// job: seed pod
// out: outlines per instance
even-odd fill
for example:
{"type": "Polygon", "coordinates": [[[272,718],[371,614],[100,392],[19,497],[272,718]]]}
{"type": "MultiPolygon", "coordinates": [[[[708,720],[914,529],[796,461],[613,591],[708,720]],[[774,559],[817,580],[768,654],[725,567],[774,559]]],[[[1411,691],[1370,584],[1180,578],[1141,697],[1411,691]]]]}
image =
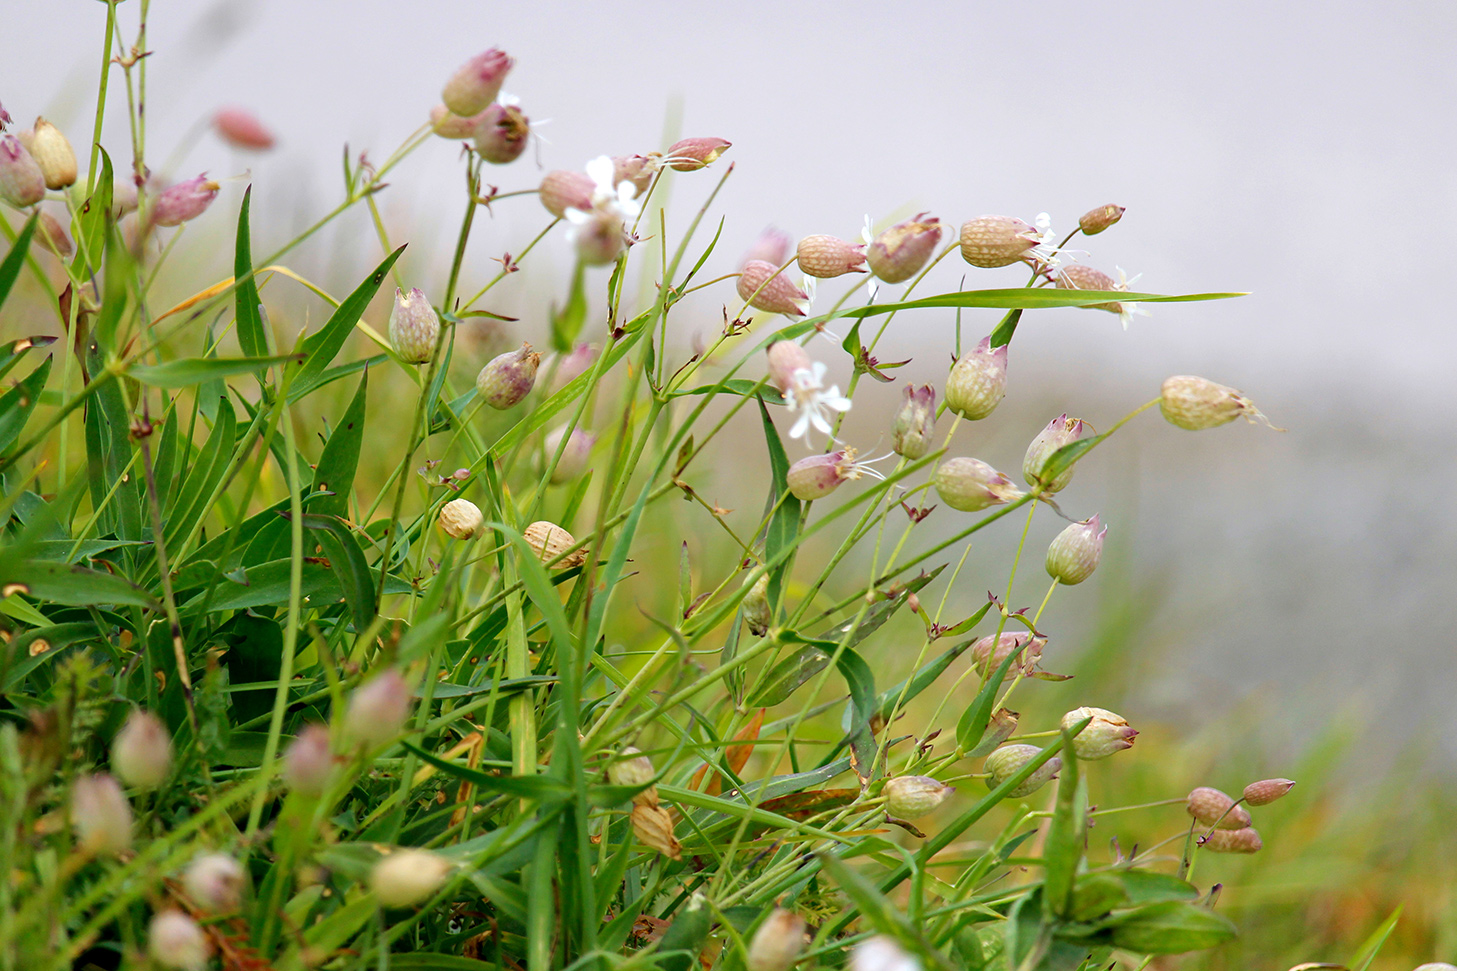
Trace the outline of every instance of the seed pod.
{"type": "Polygon", "coordinates": [[[1087,717],[1093,719],[1073,738],[1073,749],[1079,760],[1090,761],[1106,758],[1119,751],[1132,747],[1138,732],[1130,727],[1126,719],[1116,713],[1096,707],[1082,707],[1066,713],[1061,720],[1061,727],[1067,731],[1087,717]]]}
{"type": "Polygon", "coordinates": [[[560,484],[578,479],[589,467],[591,451],[597,439],[595,435],[580,429],[574,429],[562,448],[562,442],[567,430],[566,426],[561,426],[547,435],[544,442],[544,451],[549,462],[561,447],[561,454],[550,476],[550,484],[560,484]]]}
{"type": "Polygon", "coordinates": [[[1059,533],[1049,546],[1044,564],[1049,575],[1063,584],[1074,585],[1083,582],[1095,571],[1100,561],[1106,529],[1099,530],[1099,519],[1096,514],[1088,520],[1071,524],[1059,533]]]}
{"type": "Polygon", "coordinates": [[[1042,480],[1045,494],[1057,493],[1069,485],[1075,467],[1069,466],[1050,481],[1043,481],[1042,472],[1049,458],[1061,448],[1081,439],[1087,426],[1081,419],[1070,419],[1064,414],[1052,420],[1031,442],[1025,455],[1022,468],[1025,482],[1035,487],[1042,480]]]}
{"type": "Polygon", "coordinates": [[[1107,204],[1093,209],[1082,215],[1079,219],[1079,227],[1084,234],[1090,236],[1100,233],[1118,222],[1127,208],[1113,204],[1107,204]]]}
{"type": "Polygon", "coordinates": [[[408,296],[397,286],[395,305],[390,316],[388,330],[391,343],[400,358],[407,363],[420,364],[429,362],[434,353],[440,330],[439,317],[421,290],[413,287],[408,296]]]}
{"type": "Polygon", "coordinates": [[[775,908],[756,931],[749,944],[746,964],[748,971],[788,971],[794,964],[805,946],[806,921],[794,912],[781,908],[775,908]]]}
{"type": "Polygon", "coordinates": [[[37,227],[38,239],[45,247],[53,252],[62,260],[68,259],[74,253],[74,246],[69,236],[58,220],[48,212],[40,209],[37,227]]]}
{"type": "Polygon", "coordinates": [[[986,215],[964,223],[960,231],[960,246],[963,259],[971,265],[984,268],[996,268],[1006,266],[1031,257],[1032,250],[1043,241],[1037,229],[1021,220],[1008,216],[986,215]]]}
{"type": "Polygon", "coordinates": [[[760,310],[792,316],[804,316],[805,312],[801,305],[808,302],[808,295],[792,283],[773,265],[760,261],[750,261],[742,267],[736,286],[738,295],[752,306],[760,310]]]}
{"type": "Polygon", "coordinates": [[[1196,376],[1180,375],[1168,378],[1161,387],[1160,410],[1170,423],[1189,430],[1201,430],[1221,426],[1242,416],[1252,423],[1258,420],[1270,425],[1269,421],[1250,400],[1237,390],[1196,376]]]}
{"type": "Polygon", "coordinates": [[[680,140],[671,146],[665,154],[663,162],[677,171],[694,171],[705,167],[713,162],[731,147],[731,143],[723,139],[714,137],[694,137],[680,140]]]}
{"type": "Polygon", "coordinates": [[[791,465],[786,476],[787,485],[790,493],[800,500],[811,501],[828,496],[843,483],[860,477],[860,472],[853,461],[857,451],[851,447],[831,453],[811,456],[800,460],[791,465]]]}
{"type": "Polygon", "coordinates": [[[632,183],[636,193],[635,198],[641,199],[648,191],[656,174],[660,169],[658,162],[659,156],[655,153],[650,155],[612,156],[613,168],[612,185],[617,186],[626,181],[632,183]]]}
{"type": "Polygon", "coordinates": [[[1004,397],[1007,379],[1007,344],[992,349],[988,335],[980,341],[977,346],[955,362],[950,372],[945,389],[947,408],[969,420],[979,420],[990,415],[1004,397]]]}
{"type": "Polygon", "coordinates": [[[114,855],[129,849],[132,843],[132,815],[130,806],[120,786],[111,776],[103,773],[79,776],[73,783],[70,801],[71,818],[80,850],[91,855],[114,855]]]}
{"type": "Polygon", "coordinates": [[[978,743],[964,754],[967,758],[983,757],[992,751],[1015,732],[1019,719],[1019,713],[1003,708],[999,708],[993,712],[987,727],[978,743]]]}
{"type": "MultiPolygon", "coordinates": [[[[1000,747],[985,759],[984,768],[989,774],[988,788],[995,788],[1010,778],[1041,753],[1036,745],[1018,744],[1000,747]]],[[[1061,757],[1054,756],[1038,768],[1025,780],[1008,793],[1008,798],[1021,798],[1034,792],[1056,777],[1062,765],[1061,757]]]]}
{"type": "Polygon", "coordinates": [[[148,930],[148,952],[157,965],[179,971],[204,971],[211,953],[211,946],[202,928],[190,917],[177,910],[167,910],[157,914],[151,919],[148,930]]]}
{"type": "Polygon", "coordinates": [[[784,264],[788,255],[791,239],[788,235],[772,226],[766,228],[754,242],[740,261],[740,267],[749,262],[756,260],[768,263],[776,267],[784,264]]]}
{"type": "Polygon", "coordinates": [[[773,613],[768,600],[769,574],[765,573],[759,577],[743,600],[744,617],[751,633],[757,637],[764,637],[768,632],[773,622],[773,613]]]}
{"type": "Polygon", "coordinates": [[[204,853],[195,857],[184,872],[182,879],[183,886],[188,896],[203,909],[217,913],[228,913],[240,907],[245,879],[244,871],[238,861],[228,854],[220,853],[204,853]]]}
{"type": "Polygon", "coordinates": [[[167,227],[175,226],[198,217],[209,207],[219,191],[219,184],[206,178],[204,174],[190,180],[172,185],[156,196],[150,211],[150,221],[153,225],[167,227]]]}
{"type": "Polygon", "coordinates": [[[681,845],[674,836],[672,816],[659,806],[638,804],[632,809],[630,817],[633,830],[639,840],[645,845],[674,860],[682,859],[681,845]]]}
{"type": "Polygon", "coordinates": [[[1200,846],[1213,852],[1251,854],[1261,849],[1263,844],[1258,832],[1251,827],[1235,829],[1216,829],[1204,838],[1200,846]]]}
{"type": "Polygon", "coordinates": [[[914,957],[906,952],[894,938],[884,935],[879,935],[868,939],[855,946],[850,955],[850,971],[922,971],[921,963],[914,957]]]}
{"type": "Polygon", "coordinates": [[[1209,787],[1199,787],[1192,790],[1186,797],[1186,811],[1199,823],[1206,826],[1217,825],[1219,829],[1236,830],[1249,826],[1251,821],[1249,814],[1243,807],[1236,805],[1234,800],[1222,791],[1209,787]]]}
{"type": "Polygon", "coordinates": [[[2,135],[0,139],[0,199],[17,208],[21,208],[35,204],[44,198],[46,190],[45,178],[40,167],[21,142],[14,135],[2,135]]]}
{"type": "Polygon", "coordinates": [[[928,384],[918,387],[909,384],[903,388],[903,404],[896,417],[893,432],[893,448],[895,453],[911,460],[919,459],[929,451],[933,443],[936,393],[933,385],[928,384]]]}
{"type": "Polygon", "coordinates": [[[570,170],[557,170],[548,173],[543,179],[539,188],[539,198],[546,209],[556,217],[563,218],[567,209],[592,210],[592,199],[595,183],[585,172],[570,170]]]}
{"type": "Polygon", "coordinates": [[[524,532],[525,538],[541,562],[559,569],[565,569],[578,566],[585,562],[587,553],[585,549],[575,551],[561,560],[556,560],[577,542],[566,529],[547,521],[537,521],[529,525],[524,532]]]}
{"type": "Polygon", "coordinates": [[[850,272],[864,272],[865,248],[830,235],[809,235],[799,241],[796,253],[797,264],[804,273],[817,278],[834,278],[850,272]]]}
{"type": "Polygon", "coordinates": [[[939,243],[943,227],[938,218],[923,212],[878,234],[866,249],[866,259],[871,270],[877,278],[887,283],[898,283],[910,278],[924,267],[939,243]]]}
{"type": "Polygon", "coordinates": [[[172,760],[172,746],[170,734],[160,720],[153,714],[140,710],[134,710],[112,742],[111,765],[117,776],[129,786],[141,789],[155,789],[167,780],[172,760]]]}
{"type": "Polygon", "coordinates": [[[443,138],[462,140],[474,138],[481,124],[490,110],[490,106],[485,110],[473,116],[463,117],[454,114],[443,104],[438,104],[431,109],[429,116],[433,133],[443,138]]]}
{"type": "Polygon", "coordinates": [[[621,786],[641,786],[652,782],[656,777],[656,771],[650,759],[634,746],[624,746],[618,757],[606,767],[610,784],[621,786]]]}
{"type": "Polygon", "coordinates": [[[264,151],[274,147],[276,140],[272,132],[264,126],[256,116],[247,110],[236,107],[225,107],[215,114],[212,121],[213,128],[219,136],[232,147],[257,151],[264,151]]]}
{"type": "Polygon", "coordinates": [[[1017,499],[1024,494],[1016,488],[1008,477],[981,461],[973,458],[957,457],[944,462],[937,468],[934,478],[935,489],[942,500],[952,508],[961,511],[976,511],[1017,499]]]}
{"type": "Polygon", "coordinates": [[[1243,791],[1244,801],[1251,806],[1260,806],[1268,804],[1284,796],[1296,784],[1293,780],[1276,778],[1257,781],[1250,784],[1243,791]]]}
{"type": "Polygon", "coordinates": [[[1048,640],[1046,636],[1024,631],[1004,632],[998,637],[990,635],[980,638],[971,648],[973,665],[981,677],[985,678],[995,671],[1012,652],[1026,645],[1017,662],[1008,669],[1008,677],[1014,676],[1020,667],[1023,675],[1029,675],[1034,671],[1048,640]],[[997,645],[993,652],[993,640],[997,645]]]}
{"type": "Polygon", "coordinates": [[[491,407],[498,410],[508,409],[523,400],[533,388],[537,375],[541,357],[529,343],[524,342],[519,350],[504,353],[492,359],[479,372],[475,383],[478,394],[491,407]]]}
{"type": "Polygon", "coordinates": [[[343,722],[344,737],[356,744],[368,748],[394,741],[404,727],[412,707],[411,689],[399,672],[393,668],[388,668],[353,691],[349,699],[343,722]]]}
{"type": "Polygon", "coordinates": [[[467,540],[474,538],[481,530],[484,520],[481,510],[473,503],[463,498],[458,498],[443,504],[438,515],[438,526],[450,539],[467,540]]]}
{"type": "Polygon", "coordinates": [[[372,867],[369,878],[369,886],[383,907],[390,908],[408,908],[424,902],[444,884],[453,868],[451,863],[437,853],[417,848],[400,848],[386,855],[372,867]]]}
{"type": "Polygon", "coordinates": [[[517,106],[494,103],[478,115],[474,135],[475,149],[485,161],[495,164],[505,164],[515,161],[524,151],[529,141],[530,129],[529,120],[517,106]]]}
{"type": "Polygon", "coordinates": [[[310,724],[302,728],[285,750],[282,774],[284,781],[291,789],[315,798],[323,794],[334,768],[334,758],[331,751],[329,731],[324,725],[310,724]]]}
{"type": "Polygon", "coordinates": [[[73,185],[77,178],[77,160],[71,145],[60,130],[42,117],[38,117],[32,130],[26,147],[41,170],[47,189],[60,189],[73,185]]]}
{"type": "Polygon", "coordinates": [[[886,809],[892,817],[907,820],[913,820],[930,814],[948,799],[955,789],[927,776],[898,776],[887,781],[883,791],[887,799],[886,809]]]}
{"type": "Polygon", "coordinates": [[[442,91],[442,101],[451,112],[460,116],[472,116],[482,111],[497,99],[505,77],[514,64],[514,60],[499,49],[493,48],[471,58],[448,80],[442,91]]]}

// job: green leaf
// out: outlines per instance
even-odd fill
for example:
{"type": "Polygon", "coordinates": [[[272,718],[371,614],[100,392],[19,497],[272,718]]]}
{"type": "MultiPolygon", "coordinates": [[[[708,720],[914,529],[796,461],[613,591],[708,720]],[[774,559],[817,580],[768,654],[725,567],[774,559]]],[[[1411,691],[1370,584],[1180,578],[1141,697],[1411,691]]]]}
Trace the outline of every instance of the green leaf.
{"type": "Polygon", "coordinates": [[[0,453],[3,453],[15,443],[29,418],[38,404],[52,366],[53,359],[49,354],[34,371],[14,387],[0,396],[0,453]]]}
{"type": "Polygon", "coordinates": [[[973,749],[984,735],[994,710],[997,695],[1010,669],[1025,648],[1025,644],[1010,652],[993,674],[983,685],[973,703],[963,714],[958,723],[956,733],[958,749],[964,752],[973,749]]]}
{"type": "Polygon", "coordinates": [[[310,506],[313,511],[322,514],[344,517],[348,515],[349,498],[352,493],[360,455],[365,426],[366,397],[368,374],[366,370],[346,411],[332,430],[316,465],[312,485],[313,493],[328,492],[334,495],[317,495],[310,506]]]}
{"type": "Polygon", "coordinates": [[[848,730],[847,737],[853,758],[852,764],[863,785],[876,777],[875,759],[877,748],[871,722],[878,709],[872,669],[858,653],[846,647],[839,652],[836,663],[850,690],[850,700],[847,710],[848,730]]]}
{"type": "Polygon", "coordinates": [[[132,365],[126,373],[145,385],[164,388],[182,388],[239,374],[256,372],[275,365],[293,362],[300,363],[304,360],[303,355],[292,354],[267,357],[222,358],[185,358],[154,365],[132,365]]]}
{"type": "Polygon", "coordinates": [[[1119,917],[1110,924],[1112,944],[1143,954],[1174,954],[1214,947],[1236,937],[1236,929],[1228,919],[1204,908],[1187,902],[1165,902],[1142,907],[1119,917]]]}
{"type": "Polygon", "coordinates": [[[689,395],[708,395],[724,393],[742,397],[759,396],[761,402],[774,405],[784,405],[785,401],[771,388],[765,385],[763,381],[733,378],[719,383],[705,385],[689,389],[684,389],[672,392],[668,397],[677,397],[689,395]]]}
{"type": "Polygon", "coordinates": [[[172,497],[168,514],[165,519],[164,540],[169,550],[175,550],[177,542],[188,535],[195,525],[208,510],[232,460],[236,430],[236,417],[233,409],[226,399],[220,399],[218,405],[218,418],[207,441],[194,462],[188,462],[189,471],[181,486],[172,497]]]}
{"type": "Polygon", "coordinates": [[[1022,315],[1022,309],[1014,309],[1007,313],[990,335],[990,347],[995,348],[1009,344],[1022,315]]]}
{"type": "Polygon", "coordinates": [[[106,228],[110,219],[113,199],[114,173],[112,163],[105,149],[98,146],[100,154],[100,172],[93,195],[82,204],[75,220],[75,235],[76,253],[71,262],[71,279],[94,276],[101,267],[106,237],[106,228]]]}
{"type": "Polygon", "coordinates": [[[695,893],[681,911],[676,914],[659,942],[657,966],[665,971],[687,971],[698,966],[698,957],[711,927],[711,910],[705,897],[700,893],[695,893]]]}
{"type": "Polygon", "coordinates": [[[553,312],[551,319],[551,345],[554,350],[560,353],[568,352],[573,346],[585,322],[587,311],[587,300],[585,290],[585,265],[579,260],[575,265],[570,292],[566,303],[559,312],[553,312]]]}
{"type": "Polygon", "coordinates": [[[389,965],[395,971],[499,971],[499,965],[461,956],[423,952],[405,954],[390,954],[389,965]]]}
{"type": "Polygon", "coordinates": [[[1085,849],[1087,809],[1086,786],[1080,775],[1079,762],[1073,747],[1076,725],[1062,728],[1063,748],[1062,769],[1059,776],[1056,804],[1049,825],[1043,856],[1045,874],[1043,892],[1044,915],[1048,918],[1067,918],[1071,911],[1074,880],[1085,849]]]}
{"type": "MultiPolygon", "coordinates": [[[[758,402],[771,465],[772,479],[771,491],[767,504],[771,509],[777,501],[778,506],[769,522],[765,538],[765,556],[767,561],[774,562],[781,552],[794,546],[801,521],[801,505],[799,500],[788,492],[787,475],[790,464],[781,440],[762,398],[758,402]]],[[[768,599],[772,616],[777,614],[781,601],[784,578],[793,563],[791,557],[770,572],[768,599]]]]}
{"type": "Polygon", "coordinates": [[[155,607],[156,603],[148,592],[118,576],[78,566],[20,558],[10,551],[0,554],[0,589],[18,583],[18,591],[37,600],[60,604],[83,606],[109,604],[120,604],[155,607]]]}
{"type": "Polygon", "coordinates": [[[1131,905],[1137,905],[1173,901],[1191,901],[1200,898],[1199,890],[1188,882],[1170,874],[1138,869],[1116,870],[1114,875],[1118,878],[1129,898],[1131,905]]]}
{"type": "MultiPolygon", "coordinates": [[[[840,310],[838,317],[866,317],[907,310],[957,307],[1017,310],[1083,307],[1112,302],[1188,302],[1232,298],[1247,295],[1239,292],[1218,292],[1175,295],[1165,295],[1120,291],[1100,291],[1046,288],[1005,288],[951,292],[908,301],[840,310]]],[[[813,325],[814,321],[806,320],[798,323],[813,325]]]]}
{"type": "Polygon", "coordinates": [[[401,745],[424,761],[449,776],[472,784],[487,792],[532,800],[545,804],[564,801],[570,796],[571,790],[560,781],[548,775],[521,776],[515,775],[492,775],[458,763],[438,758],[432,753],[409,741],[403,741],[401,745]]]}
{"type": "Polygon", "coordinates": [[[918,696],[931,686],[952,663],[972,645],[975,641],[966,641],[952,647],[921,667],[911,678],[904,680],[880,693],[877,700],[876,713],[882,720],[889,720],[897,705],[906,703],[918,696]]]}
{"type": "Polygon", "coordinates": [[[6,258],[0,262],[0,307],[3,305],[21,269],[30,243],[38,223],[39,213],[31,215],[22,228],[6,258]]]}
{"type": "Polygon", "coordinates": [[[1363,943],[1348,964],[1353,971],[1366,971],[1385,942],[1394,929],[1402,913],[1403,905],[1399,905],[1363,943]]]}
{"type": "MultiPolygon", "coordinates": [[[[240,573],[229,574],[226,581],[218,585],[211,603],[213,609],[237,609],[286,604],[289,598],[291,563],[290,558],[279,558],[251,567],[240,573]]],[[[302,565],[301,596],[315,606],[336,602],[345,596],[337,577],[330,566],[307,559],[302,565]]],[[[409,584],[392,576],[385,593],[407,592],[411,589],[409,584]]]]}
{"type": "Polygon", "coordinates": [[[268,342],[260,311],[260,300],[252,265],[249,221],[251,190],[251,183],[246,190],[239,212],[236,237],[234,269],[235,287],[235,319],[238,342],[245,355],[256,358],[267,356],[268,342]]]}
{"type": "Polygon", "coordinates": [[[13,368],[20,363],[26,352],[32,349],[51,346],[59,339],[55,336],[41,335],[35,335],[10,341],[0,352],[0,378],[4,377],[13,368]]]}
{"type": "Polygon", "coordinates": [[[318,333],[309,336],[301,342],[300,348],[307,356],[298,374],[294,376],[289,388],[288,397],[290,402],[300,400],[321,384],[324,371],[343,347],[360,318],[406,246],[401,246],[394,251],[341,303],[318,333]]]}
{"type": "Polygon", "coordinates": [[[820,646],[810,645],[800,649],[777,663],[762,679],[758,689],[745,702],[751,708],[775,706],[785,702],[795,691],[830,664],[830,653],[820,646]]]}
{"type": "Polygon", "coordinates": [[[1103,433],[1089,438],[1079,440],[1063,446],[1048,457],[1041,470],[1039,479],[1045,483],[1054,481],[1088,452],[1108,437],[1109,433],[1103,433]]]}
{"type": "Polygon", "coordinates": [[[307,513],[302,516],[304,528],[321,531],[320,544],[337,578],[354,621],[355,631],[363,632],[375,618],[374,583],[364,552],[349,527],[337,516],[307,513]]]}

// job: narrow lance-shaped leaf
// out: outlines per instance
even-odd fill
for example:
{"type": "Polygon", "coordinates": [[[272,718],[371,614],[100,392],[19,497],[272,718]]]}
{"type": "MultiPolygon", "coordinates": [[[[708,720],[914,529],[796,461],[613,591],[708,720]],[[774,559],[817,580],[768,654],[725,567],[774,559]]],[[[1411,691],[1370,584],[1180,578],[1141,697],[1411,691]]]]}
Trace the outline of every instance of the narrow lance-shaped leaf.
{"type": "Polygon", "coordinates": [[[234,277],[237,284],[235,291],[235,317],[238,340],[244,354],[250,357],[263,357],[267,355],[268,344],[259,307],[260,300],[252,265],[249,218],[252,184],[245,191],[238,218],[235,250],[234,277]]]}

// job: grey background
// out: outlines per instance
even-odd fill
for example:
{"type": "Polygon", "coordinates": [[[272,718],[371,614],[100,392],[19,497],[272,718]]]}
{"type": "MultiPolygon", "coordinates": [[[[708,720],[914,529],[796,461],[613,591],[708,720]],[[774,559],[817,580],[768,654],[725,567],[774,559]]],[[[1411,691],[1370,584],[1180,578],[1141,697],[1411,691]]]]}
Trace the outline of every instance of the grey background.
{"type": "MultiPolygon", "coordinates": [[[[730,138],[736,170],[719,199],[729,218],[713,269],[726,273],[763,226],[855,237],[865,212],[883,225],[924,207],[952,225],[980,213],[1051,214],[1059,231],[1100,202],[1126,204],[1125,222],[1086,244],[1091,265],[1143,274],[1138,286],[1156,291],[1248,290],[1240,301],[1160,307],[1124,334],[1110,314],[1048,311],[1020,333],[1012,355],[1013,392],[995,424],[957,436],[967,450],[1012,471],[1033,431],[1066,407],[1104,427],[1174,373],[1198,373],[1247,391],[1287,434],[1237,426],[1190,436],[1147,415],[1080,473],[1065,505],[1080,516],[1101,508],[1162,600],[1149,634],[1163,659],[1136,701],[1143,717],[1194,721],[1255,689],[1311,707],[1312,724],[1349,714],[1356,698],[1391,740],[1433,731],[1457,761],[1452,474],[1453,341],[1448,237],[1457,212],[1452,125],[1457,7],[1449,3],[775,3],[274,2],[152,5],[149,137],[158,161],[220,103],[247,105],[280,134],[278,151],[246,158],[202,137],[172,174],[253,175],[256,235],[279,242],[338,201],[338,151],[344,141],[381,159],[422,121],[447,75],[470,54],[498,43],[519,60],[507,84],[549,140],[496,178],[504,189],[533,187],[542,170],[660,147],[665,120],[681,105],[681,131],[730,138]]],[[[93,116],[80,99],[94,81],[104,7],[96,3],[8,0],[0,99],[24,126],[42,110],[83,145],[93,116]]],[[[442,279],[461,206],[457,152],[437,141],[402,165],[381,203],[395,239],[413,242],[406,267],[422,280],[442,279]]],[[[358,217],[290,259],[296,267],[341,287],[379,257],[367,224],[358,217]]],[[[927,314],[890,335],[883,358],[916,357],[905,378],[943,380],[951,320],[927,314]]],[[[531,200],[503,206],[472,252],[466,276],[483,281],[495,256],[539,231],[542,214],[531,200]]],[[[881,437],[900,385],[858,397],[850,441],[881,437]]],[[[492,307],[540,321],[547,292],[514,278],[492,307]]],[[[722,283],[683,315],[710,330],[732,292],[722,283]]],[[[1092,583],[1062,601],[1074,630],[1097,610],[1092,583]]],[[[558,237],[532,271],[560,282],[568,262],[558,237]]],[[[1019,286],[1019,271],[969,271],[966,286],[1019,286]]],[[[966,267],[952,257],[924,292],[956,288],[966,267]]],[[[696,205],[713,174],[675,187],[679,211],[696,205]]],[[[967,315],[968,332],[985,332],[994,318],[967,315]]],[[[242,192],[242,179],[226,183],[229,209],[242,192]]],[[[129,33],[138,6],[120,8],[129,33]]],[[[124,145],[120,126],[103,140],[124,145]]]]}

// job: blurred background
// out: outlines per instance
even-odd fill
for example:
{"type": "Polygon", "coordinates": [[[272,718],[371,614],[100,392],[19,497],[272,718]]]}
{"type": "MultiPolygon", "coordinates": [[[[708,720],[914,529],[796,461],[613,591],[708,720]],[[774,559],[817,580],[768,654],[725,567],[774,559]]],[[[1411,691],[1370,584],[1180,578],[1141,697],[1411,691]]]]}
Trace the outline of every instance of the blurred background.
{"type": "MultiPolygon", "coordinates": [[[[379,162],[424,122],[446,76],[472,53],[499,44],[518,60],[506,84],[543,137],[517,162],[487,174],[504,191],[534,188],[544,171],[661,148],[680,134],[727,137],[734,169],[715,205],[728,218],[703,278],[729,272],[764,228],[856,238],[867,213],[879,228],[925,209],[954,226],[979,214],[1050,215],[1060,237],[1086,209],[1112,201],[1129,209],[1115,229],[1079,243],[1090,266],[1142,275],[1135,288],[1154,292],[1249,291],[1240,300],[1156,306],[1125,333],[1111,314],[1065,309],[1025,317],[1011,354],[1009,396],[994,420],[958,432],[957,450],[1014,471],[1032,434],[1064,410],[1105,428],[1180,372],[1242,388],[1285,433],[1240,424],[1191,435],[1146,414],[1083,464],[1061,504],[1074,518],[1103,514],[1113,568],[1054,599],[1047,667],[1080,674],[1053,702],[1115,706],[1144,731],[1139,744],[1177,780],[1239,788],[1249,776],[1315,774],[1302,806],[1287,809],[1285,846],[1268,836],[1258,881],[1231,865],[1232,896],[1294,960],[1341,960],[1400,901],[1408,907],[1386,967],[1457,957],[1450,779],[1457,767],[1457,529],[1445,485],[1457,471],[1448,439],[1457,344],[1440,281],[1440,231],[1457,217],[1453,104],[1457,7],[1449,3],[1038,3],[523,3],[228,2],[152,6],[147,101],[149,160],[171,179],[207,172],[225,185],[218,206],[188,231],[217,241],[216,277],[228,275],[232,215],[251,179],[255,256],[261,258],[338,204],[342,146],[379,162]],[[279,136],[271,153],[240,153],[207,134],[206,121],[223,104],[247,107],[279,136]]],[[[9,0],[0,99],[22,128],[44,113],[81,149],[90,139],[104,5],[9,0]]],[[[459,146],[436,138],[394,170],[379,206],[409,285],[442,285],[464,203],[459,146]]],[[[894,385],[861,386],[845,441],[885,451],[902,381],[944,381],[956,322],[951,311],[898,319],[877,352],[882,360],[914,359],[894,385]]],[[[550,300],[563,294],[571,259],[558,232],[484,304],[521,322],[482,336],[482,347],[544,337],[550,300]]],[[[284,261],[336,293],[348,288],[383,255],[363,207],[284,261]]],[[[475,228],[463,289],[470,294],[546,224],[530,197],[502,202],[475,228]]],[[[971,607],[1005,584],[1003,555],[1017,540],[1011,523],[977,550],[955,596],[971,607]]],[[[684,348],[738,307],[728,281],[701,292],[674,314],[684,348]]],[[[941,264],[920,293],[1023,284],[1022,270],[979,271],[952,257],[941,264]]],[[[720,173],[719,167],[673,185],[668,237],[688,220],[720,173]]],[[[125,163],[124,88],[114,73],[105,143],[125,163]]],[[[321,305],[265,292],[275,323],[302,327],[321,305]]],[[[699,490],[724,505],[758,508],[729,473],[699,490]]],[[[1275,967],[1277,957],[1249,943],[1223,967],[1275,967]]],[[[961,327],[973,341],[996,323],[995,313],[967,311],[961,327]]],[[[1036,551],[1061,525],[1049,515],[1033,525],[1036,551]]],[[[842,385],[850,366],[826,344],[822,351],[842,385]]],[[[136,2],[119,7],[125,37],[135,32],[136,2]]],[[[168,292],[179,300],[198,287],[191,271],[168,292]]],[[[843,291],[823,284],[821,308],[843,291]]]]}

